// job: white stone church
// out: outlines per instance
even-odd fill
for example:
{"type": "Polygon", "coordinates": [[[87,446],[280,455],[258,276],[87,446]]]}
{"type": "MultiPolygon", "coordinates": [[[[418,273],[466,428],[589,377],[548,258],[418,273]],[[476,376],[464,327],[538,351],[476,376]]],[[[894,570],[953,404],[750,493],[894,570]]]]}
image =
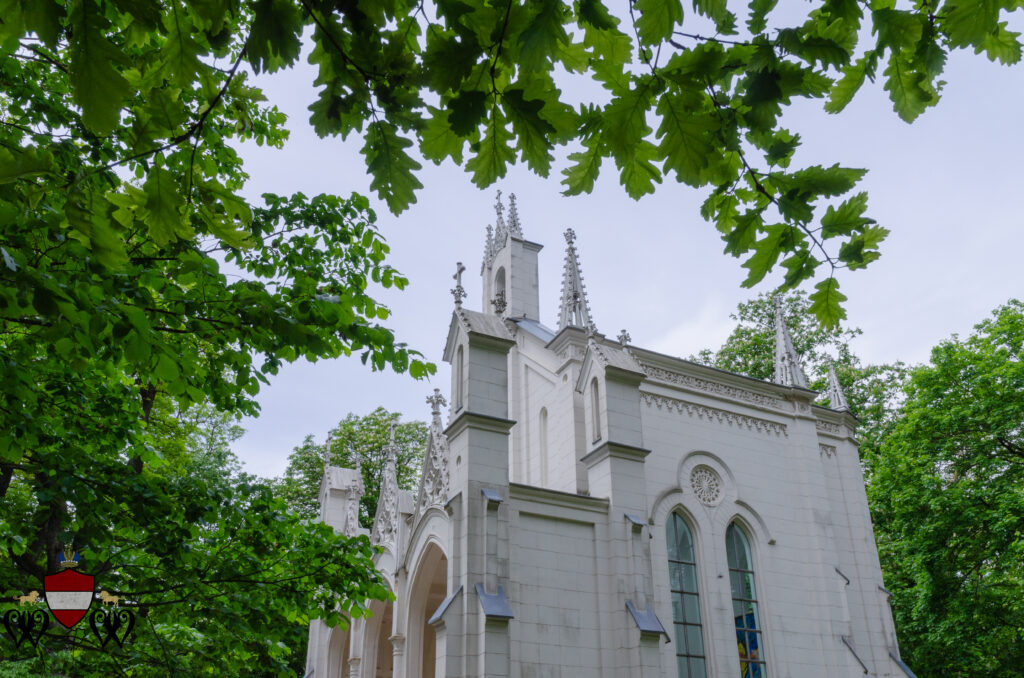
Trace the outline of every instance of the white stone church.
{"type": "MultiPolygon", "coordinates": [[[[559,318],[551,330],[539,318],[538,256],[543,246],[525,239],[513,196],[506,216],[499,198],[496,228],[487,230],[480,311],[465,309],[459,264],[444,359],[453,369],[449,403],[435,390],[430,436],[417,493],[398,489],[392,451],[370,539],[384,549],[375,559],[396,600],[372,605],[372,617],[354,620],[348,630],[312,623],[306,671],[315,678],[718,678],[913,677],[901,660],[874,541],[854,432],[857,424],[832,373],[827,408],[816,404],[782,317],[776,313],[776,375],[771,384],[633,346],[625,331],[613,340],[599,332],[592,317],[573,233],[568,230],[559,318]],[[441,406],[450,405],[447,424],[442,423],[441,406]]],[[[358,470],[327,466],[320,492],[322,520],[348,535],[366,534],[356,523],[363,482],[358,470]]]]}

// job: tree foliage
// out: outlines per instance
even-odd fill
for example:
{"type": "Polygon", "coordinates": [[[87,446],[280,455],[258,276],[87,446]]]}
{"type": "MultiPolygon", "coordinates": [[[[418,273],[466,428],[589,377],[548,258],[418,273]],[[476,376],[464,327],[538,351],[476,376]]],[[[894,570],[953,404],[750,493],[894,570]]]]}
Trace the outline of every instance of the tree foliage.
{"type": "Polygon", "coordinates": [[[1024,663],[1024,329],[1024,303],[1014,300],[999,308],[966,339],[953,338],[933,348],[930,364],[912,370],[905,403],[890,434],[883,440],[868,489],[887,587],[893,592],[892,605],[903,655],[921,678],[983,678],[1014,675],[1024,663]]]}
{"type": "Polygon", "coordinates": [[[57,523],[59,539],[80,549],[84,571],[97,576],[98,586],[117,595],[138,615],[134,636],[119,652],[100,651],[85,622],[69,632],[52,628],[43,639],[38,655],[26,644],[17,652],[5,649],[0,675],[110,676],[126,671],[136,676],[197,675],[240,676],[293,674],[301,671],[305,658],[303,650],[309,619],[319,616],[334,625],[365,613],[369,598],[384,599],[390,594],[372,564],[373,550],[367,538],[347,539],[321,523],[309,521],[295,514],[269,483],[238,472],[238,463],[227,445],[240,433],[233,418],[206,406],[178,412],[159,405],[152,414],[153,443],[164,464],[133,473],[119,460],[99,456],[84,460],[66,450],[66,464],[46,482],[17,473],[11,476],[0,512],[0,526],[11,541],[0,559],[0,588],[5,598],[43,586],[25,570],[34,565],[25,534],[34,534],[34,521],[50,506],[39,499],[46,489],[68,503],[64,522],[57,523]],[[93,494],[83,502],[83,486],[92,487],[93,494]]]}
{"type": "Polygon", "coordinates": [[[357,458],[362,470],[365,491],[360,504],[360,525],[370,529],[376,513],[379,494],[387,461],[387,447],[390,443],[391,424],[395,424],[396,468],[399,487],[403,489],[416,489],[428,435],[427,425],[420,421],[399,423],[400,414],[380,407],[366,415],[360,416],[350,413],[329,431],[325,443],[318,445],[312,435],[307,435],[300,446],[295,447],[289,456],[287,469],[277,483],[278,494],[287,500],[296,512],[305,517],[314,518],[319,516],[318,494],[324,469],[328,440],[330,444],[332,465],[354,469],[357,458]]]}
{"type": "MultiPolygon", "coordinates": [[[[121,272],[135,255],[125,235],[134,232],[161,248],[206,233],[241,247],[256,214],[238,192],[244,178],[234,144],[246,138],[278,146],[283,141],[282,117],[245,78],[246,69],[259,73],[293,67],[307,38],[318,95],[309,105],[311,125],[322,136],[359,134],[372,188],[397,213],[415,201],[421,159],[462,164],[479,187],[503,178],[510,163],[524,162],[541,177],[550,175],[558,145],[569,145],[563,184],[568,195],[589,192],[607,159],[628,193],[639,199],[667,177],[708,192],[702,213],[722,233],[727,253],[744,259],[750,287],[781,265],[785,288],[816,280],[812,307],[818,319],[832,326],[844,317],[835,269],[864,267],[877,258],[887,230],[867,214],[867,196],[856,188],[865,170],[833,164],[805,166],[795,159],[801,136],[780,123],[784,108],[800,99],[821,99],[827,111],[840,112],[867,82],[881,79],[898,115],[909,123],[939,101],[946,55],[954,49],[972,49],[1006,65],[1019,62],[1022,44],[1007,22],[1020,0],[945,0],[898,7],[892,1],[816,0],[796,22],[783,17],[775,2],[700,1],[686,8],[680,0],[639,0],[611,8],[602,1],[441,0],[429,6],[414,0],[341,4],[324,0],[187,1],[133,2],[122,0],[8,0],[0,30],[5,115],[0,140],[0,179],[7,187],[0,211],[6,221],[43,221],[51,231],[79,241],[84,253],[105,268],[121,272]],[[560,89],[575,78],[589,78],[602,85],[602,94],[573,108],[560,89]]],[[[31,264],[18,243],[4,243],[4,262],[22,269],[31,264]]]]}

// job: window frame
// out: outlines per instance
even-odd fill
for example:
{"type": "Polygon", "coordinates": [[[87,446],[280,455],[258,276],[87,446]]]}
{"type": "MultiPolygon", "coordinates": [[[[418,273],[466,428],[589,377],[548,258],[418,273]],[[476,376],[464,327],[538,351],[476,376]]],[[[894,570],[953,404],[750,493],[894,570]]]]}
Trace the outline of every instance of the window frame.
{"type": "Polygon", "coordinates": [[[736,635],[737,651],[741,678],[765,678],[769,676],[763,615],[758,597],[759,584],[757,578],[755,557],[750,530],[736,518],[729,522],[725,532],[726,558],[729,576],[733,628],[736,635]],[[734,541],[744,549],[747,568],[742,568],[736,558],[732,557],[735,552],[734,541]],[[742,654],[740,648],[751,645],[750,639],[752,633],[756,643],[756,657],[751,657],[749,648],[746,655],[742,654]],[[736,591],[738,587],[742,589],[744,580],[749,584],[749,591],[736,591]],[[753,626],[747,626],[747,617],[753,615],[753,626]],[[742,613],[739,618],[736,614],[737,604],[742,613]],[[737,625],[741,616],[744,626],[737,625]],[[738,534],[739,540],[732,539],[733,534],[738,534]],[[737,597],[737,593],[748,594],[737,597]]]}
{"type": "Polygon", "coordinates": [[[699,564],[694,526],[682,509],[677,506],[668,512],[665,523],[665,542],[669,597],[672,614],[673,640],[674,644],[673,653],[676,664],[676,675],[680,678],[707,678],[709,674],[709,659],[707,651],[708,644],[703,622],[705,617],[701,602],[699,564]],[[676,553],[677,558],[673,558],[669,531],[673,530],[678,545],[678,528],[679,523],[685,529],[689,540],[692,560],[688,561],[682,558],[682,554],[676,553]],[[678,633],[681,626],[684,636],[688,636],[688,627],[697,627],[700,639],[700,653],[691,652],[688,638],[681,642],[678,633]],[[686,599],[688,595],[693,597],[697,618],[696,622],[688,621],[686,599]],[[685,571],[687,565],[692,566],[693,591],[687,589],[685,571]],[[673,573],[675,566],[681,570],[678,580],[680,585],[679,589],[674,588],[673,573]],[[703,668],[703,675],[696,673],[693,669],[696,660],[703,668]],[[678,608],[682,614],[682,620],[676,618],[676,601],[677,595],[679,600],[678,608]],[[684,659],[687,667],[685,674],[680,671],[680,659],[684,659]]]}

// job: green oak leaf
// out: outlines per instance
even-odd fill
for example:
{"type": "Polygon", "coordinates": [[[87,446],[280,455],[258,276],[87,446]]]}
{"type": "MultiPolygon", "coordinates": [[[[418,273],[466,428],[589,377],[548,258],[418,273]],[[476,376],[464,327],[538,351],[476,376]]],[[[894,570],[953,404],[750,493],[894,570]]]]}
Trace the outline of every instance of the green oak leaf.
{"type": "Polygon", "coordinates": [[[369,124],[366,135],[366,142],[361,150],[366,159],[368,170],[372,177],[371,188],[375,190],[380,198],[386,202],[393,213],[397,214],[403,211],[416,201],[415,190],[423,187],[413,173],[423,167],[404,150],[413,145],[411,141],[398,135],[394,127],[386,122],[378,121],[369,124]]]}
{"type": "Polygon", "coordinates": [[[146,201],[140,216],[149,229],[150,235],[157,244],[164,245],[175,239],[191,237],[194,232],[182,214],[181,209],[186,203],[176,178],[170,171],[161,167],[154,167],[148,174],[143,189],[146,195],[146,201]]]}
{"type": "Polygon", "coordinates": [[[97,6],[90,2],[75,3],[69,22],[75,28],[70,40],[68,76],[77,103],[82,109],[82,121],[90,130],[99,135],[110,134],[119,123],[121,105],[130,92],[130,86],[126,79],[114,68],[114,64],[124,62],[124,54],[105,36],[110,27],[97,6]]]}
{"type": "Polygon", "coordinates": [[[812,303],[809,309],[824,327],[829,328],[838,326],[839,322],[846,318],[846,311],[842,308],[842,304],[848,298],[839,291],[839,283],[835,278],[831,277],[815,285],[815,292],[811,294],[809,298],[812,303]]]}

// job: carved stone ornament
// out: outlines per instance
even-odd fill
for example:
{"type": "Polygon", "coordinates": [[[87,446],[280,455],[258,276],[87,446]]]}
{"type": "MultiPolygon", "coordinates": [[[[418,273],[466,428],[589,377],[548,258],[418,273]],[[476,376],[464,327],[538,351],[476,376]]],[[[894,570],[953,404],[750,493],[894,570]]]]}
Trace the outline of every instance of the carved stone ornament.
{"type": "Polygon", "coordinates": [[[785,402],[781,397],[758,393],[745,389],[687,375],[676,373],[665,369],[643,364],[644,373],[651,378],[682,386],[690,389],[704,392],[709,394],[781,411],[785,409],[785,402]]]}
{"type": "Polygon", "coordinates": [[[788,431],[786,425],[779,423],[757,418],[668,397],[647,393],[641,393],[641,400],[649,406],[655,406],[659,409],[673,410],[689,416],[708,420],[727,425],[745,428],[769,435],[784,436],[788,437],[788,431]]]}
{"type": "Polygon", "coordinates": [[[434,395],[427,398],[427,402],[432,406],[432,422],[430,426],[427,451],[424,459],[417,505],[417,513],[421,514],[430,506],[445,506],[449,497],[449,470],[448,466],[449,450],[447,437],[444,433],[441,418],[441,407],[447,404],[439,389],[434,389],[434,395]]]}
{"type": "Polygon", "coordinates": [[[395,443],[395,435],[396,423],[391,423],[391,439],[386,449],[387,459],[377,511],[375,516],[371,540],[375,544],[393,547],[396,542],[396,537],[398,522],[398,487],[396,466],[398,449],[395,443]]]}
{"type": "Polygon", "coordinates": [[[824,456],[828,457],[832,457],[837,454],[837,450],[836,446],[820,443],[819,445],[820,453],[824,456]]]}
{"type": "Polygon", "coordinates": [[[721,479],[715,471],[709,467],[704,465],[700,465],[695,467],[691,473],[690,479],[690,483],[695,495],[701,503],[710,506],[718,505],[721,501],[723,496],[721,479]]]}
{"type": "Polygon", "coordinates": [[[836,436],[841,436],[843,432],[840,426],[834,423],[817,420],[816,425],[817,430],[821,432],[836,436]]]}

